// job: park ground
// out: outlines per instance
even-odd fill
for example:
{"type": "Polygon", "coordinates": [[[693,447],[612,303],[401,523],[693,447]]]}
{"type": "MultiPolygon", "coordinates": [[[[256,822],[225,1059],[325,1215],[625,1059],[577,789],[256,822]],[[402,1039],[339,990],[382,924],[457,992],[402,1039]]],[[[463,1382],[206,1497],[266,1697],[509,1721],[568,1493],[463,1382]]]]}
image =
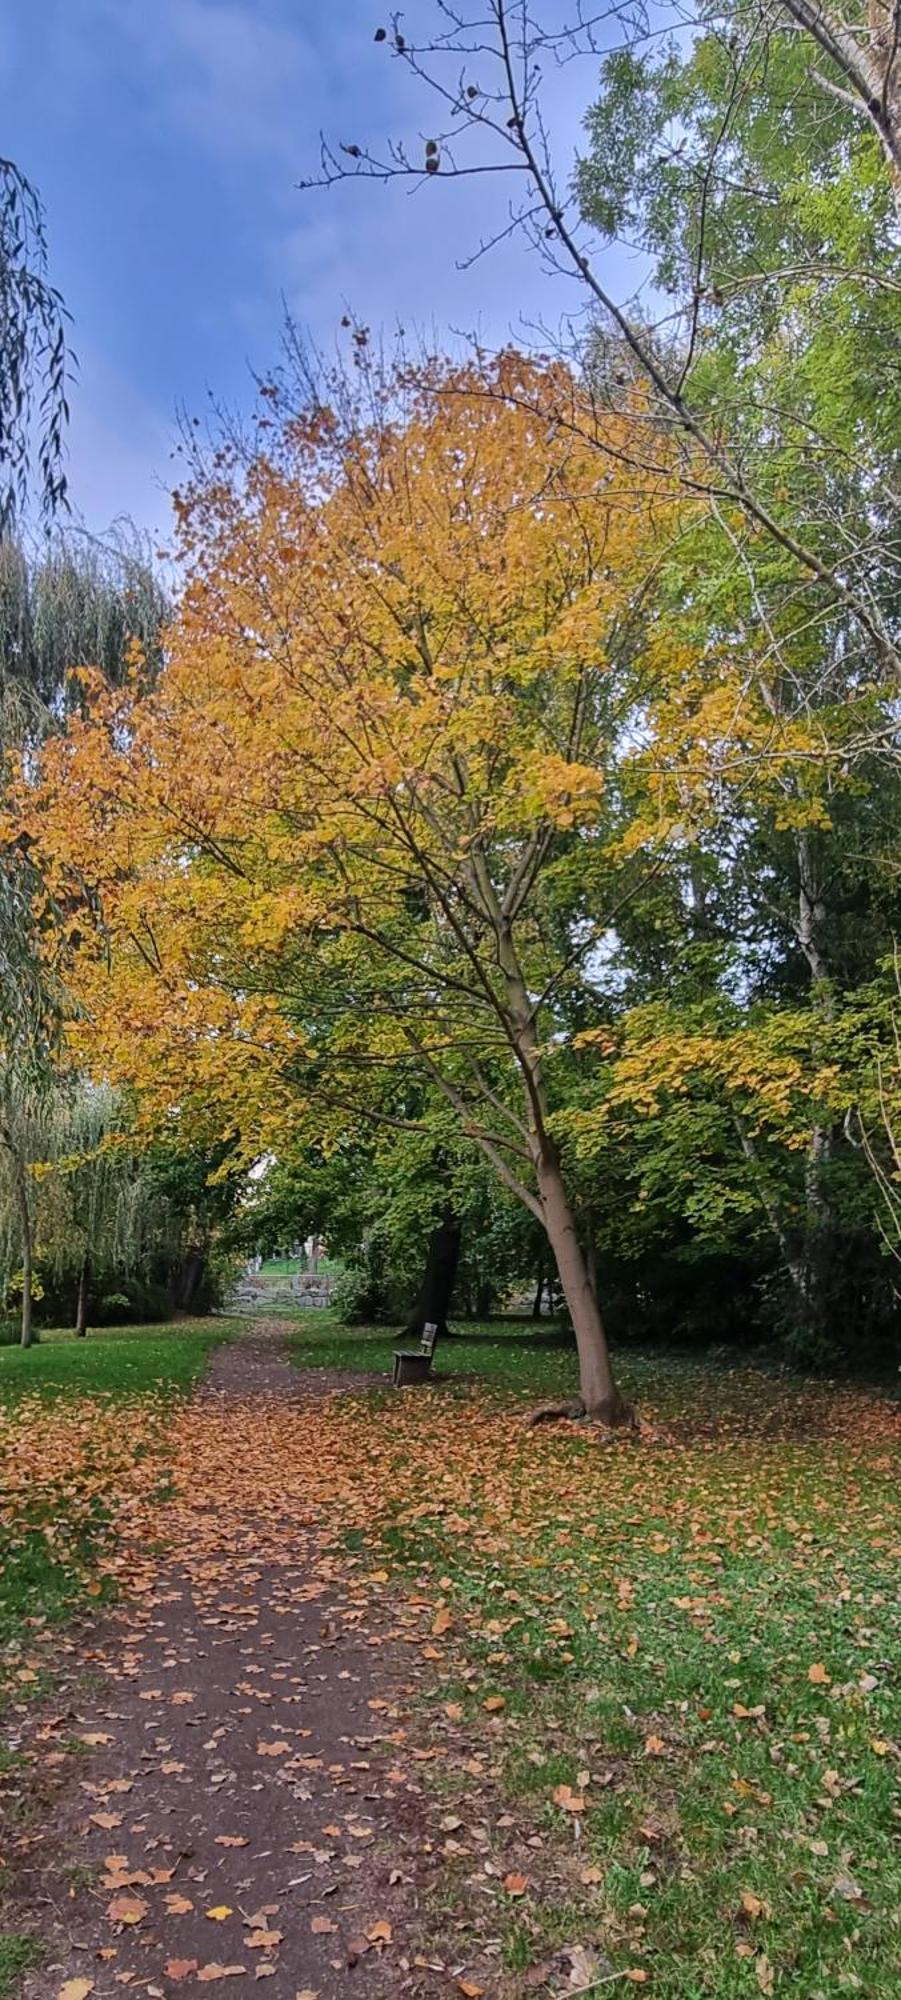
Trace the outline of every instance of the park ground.
{"type": "Polygon", "coordinates": [[[342,1330],[324,1312],[275,1323],[198,1322],[0,1351],[0,1667],[2,1691],[0,1994],[47,2000],[263,1991],[269,2000],[399,1993],[497,1999],[646,1988],[661,2000],[894,1994],[901,1937],[897,1825],[897,1409],[877,1393],[675,1357],[627,1356],[620,1374],[645,1419],[641,1440],[613,1442],[580,1425],[529,1428],[530,1406],[573,1387],[572,1352],[547,1329],[487,1326],[440,1348],[435,1385],[397,1395],[386,1386],[391,1336],[342,1330]]]}

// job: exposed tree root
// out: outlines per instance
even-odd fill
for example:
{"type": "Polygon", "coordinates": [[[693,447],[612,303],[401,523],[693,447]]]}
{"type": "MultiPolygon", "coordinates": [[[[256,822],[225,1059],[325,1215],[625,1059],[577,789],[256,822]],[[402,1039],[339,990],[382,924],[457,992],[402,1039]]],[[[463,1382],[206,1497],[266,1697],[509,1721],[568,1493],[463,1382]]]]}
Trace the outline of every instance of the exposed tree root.
{"type": "Polygon", "coordinates": [[[633,1407],[620,1398],[588,1410],[583,1400],[579,1398],[564,1403],[539,1406],[528,1415],[527,1422],[530,1426],[561,1421],[572,1421],[596,1425],[612,1434],[623,1433],[639,1436],[640,1430],[639,1420],[633,1407]]]}

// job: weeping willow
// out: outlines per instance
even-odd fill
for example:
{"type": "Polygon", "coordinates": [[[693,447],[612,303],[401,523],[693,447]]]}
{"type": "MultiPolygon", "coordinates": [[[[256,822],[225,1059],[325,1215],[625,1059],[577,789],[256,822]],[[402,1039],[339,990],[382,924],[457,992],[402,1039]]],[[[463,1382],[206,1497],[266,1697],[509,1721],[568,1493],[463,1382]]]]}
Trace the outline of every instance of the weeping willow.
{"type": "Polygon", "coordinates": [[[0,1123],[0,1276],[8,1301],[21,1296],[23,1344],[30,1341],[30,1304],[35,1292],[34,1269],[70,1281],[77,1295],[76,1333],[86,1333],[92,1289],[123,1282],[144,1270],[163,1252],[174,1254],[181,1243],[179,1221],[129,1134],[125,1108],[119,1094],[107,1086],[69,1077],[43,1093],[18,1093],[15,1118],[8,1121],[6,1141],[0,1123]],[[23,1179],[28,1213],[23,1209],[23,1179]]]}
{"type": "Polygon", "coordinates": [[[119,525],[101,541],[72,531],[60,532],[33,551],[18,538],[0,539],[0,702],[6,742],[21,742],[24,736],[63,724],[80,697],[71,672],[81,667],[94,666],[112,686],[120,684],[137,651],[151,679],[161,663],[161,632],[170,607],[149,545],[126,525],[119,525]]]}
{"type": "Polygon", "coordinates": [[[59,1071],[67,1001],[60,977],[63,933],[58,913],[36,868],[26,838],[1,815],[8,773],[28,768],[29,753],[51,732],[63,728],[82,697],[72,670],[93,665],[115,686],[138,658],[151,679],[161,660],[161,631],[169,607],[148,547],[123,528],[100,542],[72,531],[46,539],[35,554],[13,536],[0,539],[0,1206],[0,1281],[21,1294],[21,1340],[30,1345],[34,1260],[79,1272],[79,1321],[84,1323],[91,1270],[129,1269],[141,1261],[156,1223],[145,1177],[125,1141],[121,1113],[112,1093],[66,1077],[59,1071]]]}

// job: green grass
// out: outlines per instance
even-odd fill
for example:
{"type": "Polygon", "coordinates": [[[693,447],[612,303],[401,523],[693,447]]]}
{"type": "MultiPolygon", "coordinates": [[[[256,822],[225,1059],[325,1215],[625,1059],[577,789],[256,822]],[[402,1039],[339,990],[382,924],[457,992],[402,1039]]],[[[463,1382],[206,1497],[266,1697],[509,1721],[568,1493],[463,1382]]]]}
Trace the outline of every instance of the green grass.
{"type": "Polygon", "coordinates": [[[42,1951],[39,1941],[23,1933],[0,1933],[0,2000],[4,2000],[14,1992],[16,1983],[23,1974],[40,1962],[42,1951]]]}
{"type": "MultiPolygon", "coordinates": [[[[508,1912],[502,1954],[513,1982],[567,1940],[589,1943],[620,1972],[645,1973],[656,2000],[842,2000],[894,2000],[901,1947],[901,1861],[894,1790],[898,1774],[898,1467],[884,1406],[841,1387],[664,1355],[625,1355],[619,1379],[665,1434],[656,1445],[603,1448],[575,1428],[535,1434],[515,1424],[524,1404],[573,1392],[576,1366],[568,1346],[516,1326],[487,1326],[437,1350],[438,1387],[378,1399],[381,1462],[399,1500],[361,1550],[452,1609],[454,1661],[427,1712],[460,1702],[466,1743],[486,1750],[486,1802],[462,1756],[437,1768],[443,1797],[465,1819],[492,1819],[503,1805],[544,1841],[528,1896],[508,1912]],[[580,1842],[553,1792],[562,1784],[586,1795],[580,1842]],[[408,1473],[413,1408],[422,1456],[422,1477],[408,1473]],[[489,1723],[481,1703],[498,1690],[506,1697],[502,1720],[489,1723]],[[584,1866],[598,1869],[598,1883],[582,1885],[584,1866]],[[427,1508],[437,1477],[441,1507],[427,1508]]],[[[296,1362],[385,1371],[396,1338],[382,1330],[345,1331],[324,1315],[292,1339],[296,1362]]]]}
{"type": "MultiPolygon", "coordinates": [[[[452,1338],[438,1343],[433,1375],[462,1382],[473,1378],[486,1388],[504,1395],[517,1392],[564,1397],[578,1390],[573,1342],[546,1325],[537,1328],[532,1320],[510,1320],[468,1323],[452,1338]]],[[[339,1367],[390,1377],[394,1348],[411,1344],[398,1330],[382,1327],[345,1328],[330,1309],[303,1312],[297,1331],[290,1336],[290,1356],[300,1366],[339,1367]]]]}
{"type": "Polygon", "coordinates": [[[191,1387],[203,1369],[211,1349],[229,1335],[227,1322],[200,1320],[161,1325],[106,1328],[77,1341],[69,1330],[43,1330],[39,1344],[25,1351],[18,1347],[0,1348],[0,1408],[25,1394],[39,1392],[42,1396],[77,1395],[120,1397],[158,1390],[184,1392],[191,1387]]]}

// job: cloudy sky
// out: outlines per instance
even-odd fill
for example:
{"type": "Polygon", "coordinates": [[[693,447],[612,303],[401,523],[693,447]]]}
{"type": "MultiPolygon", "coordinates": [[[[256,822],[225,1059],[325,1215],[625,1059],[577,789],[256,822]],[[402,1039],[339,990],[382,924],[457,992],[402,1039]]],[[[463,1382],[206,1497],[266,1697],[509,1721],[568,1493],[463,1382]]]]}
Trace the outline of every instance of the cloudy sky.
{"type": "MultiPolygon", "coordinates": [[[[0,83],[4,104],[3,148],[39,186],[47,211],[53,274],[73,314],[79,376],[74,395],[70,469],[74,501],[89,525],[98,529],[123,512],[157,531],[167,522],[176,411],[202,414],[209,392],[234,404],[250,402],[252,369],[263,369],[276,357],[283,301],[319,343],[328,345],[347,306],[376,327],[417,329],[447,344],[455,329],[498,342],[537,316],[552,324],[576,302],[572,289],[543,275],[524,246],[508,246],[463,273],[457,267],[486,233],[506,220],[511,180],[343,188],[301,194],[296,183],[317,163],[320,128],[344,142],[395,134],[421,145],[430,112],[398,62],[373,41],[381,0],[8,0],[0,28],[0,83]]],[[[575,65],[548,78],[548,95],[564,173],[568,171],[596,74],[594,65],[575,65]]],[[[406,20],[415,33],[433,17],[432,0],[410,0],[406,20]]]]}

